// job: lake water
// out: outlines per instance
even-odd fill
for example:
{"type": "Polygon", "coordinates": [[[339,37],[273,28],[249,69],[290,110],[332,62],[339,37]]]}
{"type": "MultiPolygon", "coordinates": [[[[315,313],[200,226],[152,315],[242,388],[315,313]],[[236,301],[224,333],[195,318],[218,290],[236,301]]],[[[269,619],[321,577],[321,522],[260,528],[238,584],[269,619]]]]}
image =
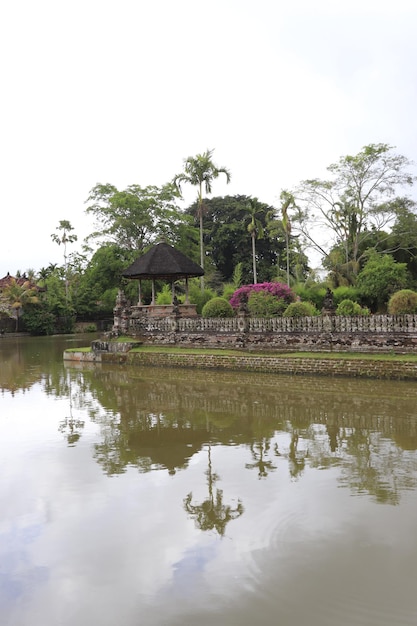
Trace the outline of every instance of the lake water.
{"type": "Polygon", "coordinates": [[[0,338],[0,626],[254,626],[416,626],[417,618],[417,389],[416,383],[339,379],[114,366],[63,364],[62,355],[64,348],[90,344],[91,337],[70,336],[57,338],[0,338]]]}

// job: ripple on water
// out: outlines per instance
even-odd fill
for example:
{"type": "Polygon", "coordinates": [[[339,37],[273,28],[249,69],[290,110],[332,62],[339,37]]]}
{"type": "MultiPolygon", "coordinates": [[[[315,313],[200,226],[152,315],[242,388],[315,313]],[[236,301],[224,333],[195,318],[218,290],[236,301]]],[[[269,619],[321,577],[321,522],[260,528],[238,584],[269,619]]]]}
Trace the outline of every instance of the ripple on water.
{"type": "MultiPolygon", "coordinates": [[[[392,509],[379,508],[378,517],[382,519],[378,534],[374,534],[371,522],[359,516],[357,512],[370,510],[368,506],[351,514],[352,500],[344,490],[332,490],[324,472],[315,487],[319,505],[314,509],[310,509],[309,492],[311,484],[304,488],[295,485],[296,492],[290,489],[281,493],[281,502],[258,512],[248,534],[251,538],[242,555],[238,576],[242,592],[239,596],[239,606],[234,608],[241,617],[241,626],[247,626],[258,614],[263,616],[257,625],[277,623],[281,626],[382,626],[417,626],[417,606],[416,581],[412,555],[404,561],[403,544],[389,541],[392,522],[392,509]]],[[[236,623],[232,620],[223,623],[236,623]]]]}

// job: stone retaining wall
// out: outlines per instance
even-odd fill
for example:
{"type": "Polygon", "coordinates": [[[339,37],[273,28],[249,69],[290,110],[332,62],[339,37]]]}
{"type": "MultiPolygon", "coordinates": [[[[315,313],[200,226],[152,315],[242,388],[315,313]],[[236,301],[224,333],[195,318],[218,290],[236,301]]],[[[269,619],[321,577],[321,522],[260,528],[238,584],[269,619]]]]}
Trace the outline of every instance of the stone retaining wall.
{"type": "Polygon", "coordinates": [[[118,353],[106,352],[78,352],[66,351],[63,358],[67,361],[105,363],[128,364],[144,366],[226,370],[303,375],[318,375],[338,377],[355,377],[400,380],[417,380],[417,362],[384,361],[367,359],[308,358],[285,356],[238,355],[234,356],[209,354],[205,355],[155,353],[145,352],[118,353]]]}
{"type": "Polygon", "coordinates": [[[184,318],[172,316],[160,320],[140,318],[127,320],[127,334],[151,345],[175,345],[192,347],[203,346],[209,347],[242,348],[249,350],[320,351],[382,353],[392,352],[405,353],[414,353],[417,349],[417,315],[405,315],[401,316],[379,315],[351,317],[337,316],[325,316],[294,318],[253,318],[243,315],[232,318],[184,318]]]}

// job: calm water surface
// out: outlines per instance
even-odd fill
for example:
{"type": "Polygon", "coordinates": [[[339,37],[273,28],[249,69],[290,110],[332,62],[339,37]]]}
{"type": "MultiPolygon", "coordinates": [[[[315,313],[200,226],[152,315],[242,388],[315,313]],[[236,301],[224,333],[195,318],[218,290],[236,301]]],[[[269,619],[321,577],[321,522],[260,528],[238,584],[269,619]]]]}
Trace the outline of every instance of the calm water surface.
{"type": "Polygon", "coordinates": [[[163,369],[64,365],[61,354],[66,347],[89,344],[92,336],[55,338],[0,338],[0,625],[5,626],[164,626],[190,625],[253,626],[416,626],[417,620],[417,384],[407,383],[163,369]]]}

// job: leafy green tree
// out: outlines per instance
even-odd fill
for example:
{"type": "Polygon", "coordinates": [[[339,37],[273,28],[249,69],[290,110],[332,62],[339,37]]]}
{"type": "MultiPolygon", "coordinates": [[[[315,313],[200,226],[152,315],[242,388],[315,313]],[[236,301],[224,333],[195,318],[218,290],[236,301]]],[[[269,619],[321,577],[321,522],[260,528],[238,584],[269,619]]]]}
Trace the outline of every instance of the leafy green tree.
{"type": "MultiPolygon", "coordinates": [[[[174,177],[173,182],[180,194],[181,192],[181,186],[185,183],[197,187],[197,216],[199,220],[200,238],[200,265],[204,270],[204,248],[203,225],[204,204],[203,199],[203,186],[206,194],[211,194],[213,181],[218,178],[220,174],[225,174],[227,183],[230,183],[231,175],[228,169],[224,167],[219,167],[213,163],[212,157],[214,150],[207,150],[201,154],[197,154],[194,158],[193,156],[188,157],[184,160],[183,171],[174,177]]],[[[204,278],[202,275],[201,280],[201,289],[204,290],[204,278]]]]}
{"type": "Polygon", "coordinates": [[[28,304],[24,309],[22,315],[22,319],[24,326],[29,332],[30,334],[38,336],[45,335],[50,335],[54,333],[56,328],[55,321],[55,317],[44,300],[40,300],[39,304],[28,304]]]}
{"type": "Polygon", "coordinates": [[[362,300],[373,312],[378,311],[385,311],[387,302],[392,294],[407,287],[409,282],[409,277],[406,263],[397,263],[391,255],[387,254],[379,255],[375,251],[371,251],[367,261],[363,269],[359,274],[356,285],[359,294],[362,300]]]}
{"type": "Polygon", "coordinates": [[[46,290],[43,295],[43,299],[47,304],[51,312],[57,317],[64,317],[68,315],[73,315],[74,311],[66,299],[65,286],[59,275],[56,272],[50,275],[46,281],[46,290]]]}
{"type": "MultiPolygon", "coordinates": [[[[205,246],[209,254],[206,260],[210,259],[214,269],[219,271],[225,282],[232,282],[235,268],[241,263],[241,283],[251,282],[253,270],[251,256],[248,252],[248,232],[247,227],[248,217],[247,204],[251,197],[243,195],[234,196],[216,197],[205,200],[204,238],[205,246]]],[[[258,201],[259,211],[256,216],[262,226],[264,237],[256,241],[257,281],[271,280],[276,277],[285,258],[285,239],[282,229],[275,233],[270,231],[268,226],[267,217],[274,209],[269,205],[258,201]]],[[[299,258],[295,252],[290,257],[291,269],[295,272],[294,267],[299,258]]],[[[187,211],[194,214],[197,208],[194,203],[187,211]]]]}
{"type": "Polygon", "coordinates": [[[133,253],[126,250],[115,244],[107,243],[98,248],[89,260],[84,270],[80,275],[79,283],[73,294],[73,304],[79,314],[111,313],[115,303],[117,289],[122,287],[122,272],[134,259],[133,253]]]}
{"type": "Polygon", "coordinates": [[[312,179],[303,181],[296,193],[298,209],[297,214],[297,224],[306,241],[325,256],[327,245],[325,232],[330,237],[331,245],[339,244],[343,248],[345,264],[350,261],[357,263],[360,259],[360,251],[366,250],[373,231],[381,231],[394,220],[396,212],[396,203],[392,201],[396,191],[408,185],[412,185],[415,179],[407,170],[410,165],[408,158],[392,153],[393,148],[386,143],[366,145],[357,155],[341,157],[337,163],[331,165],[327,168],[331,175],[328,180],[312,179]],[[315,236],[319,227],[321,241],[315,236]]]}
{"type": "Polygon", "coordinates": [[[417,203],[408,198],[397,198],[396,219],[387,242],[387,247],[394,259],[398,262],[407,264],[407,267],[412,277],[414,286],[417,286],[417,203]]]}
{"type": "Polygon", "coordinates": [[[158,239],[163,239],[172,245],[176,245],[178,239],[184,239],[184,229],[190,228],[190,219],[181,212],[175,204],[178,194],[172,184],[167,184],[161,187],[153,186],[142,187],[138,185],[130,185],[124,190],[119,191],[116,187],[110,184],[98,184],[91,190],[87,202],[90,203],[85,212],[93,215],[96,221],[97,229],[87,237],[87,241],[93,240],[116,245],[120,248],[137,255],[145,251],[147,247],[158,239]]]}

